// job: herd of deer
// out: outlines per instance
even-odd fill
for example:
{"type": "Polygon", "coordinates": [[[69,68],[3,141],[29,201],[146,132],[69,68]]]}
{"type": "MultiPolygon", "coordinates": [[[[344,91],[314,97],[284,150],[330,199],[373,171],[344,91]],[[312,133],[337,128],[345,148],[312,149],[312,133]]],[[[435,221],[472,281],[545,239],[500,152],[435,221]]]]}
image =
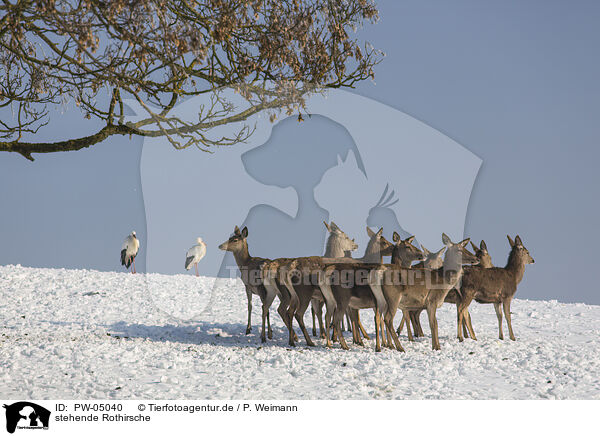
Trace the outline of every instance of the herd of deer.
{"type": "Polygon", "coordinates": [[[298,339],[293,328],[293,319],[297,320],[308,346],[315,346],[304,324],[304,315],[311,302],[313,311],[313,336],[316,336],[315,317],[319,320],[320,336],[325,339],[328,347],[332,347],[332,340],[338,340],[343,349],[349,349],[342,334],[343,319],[346,315],[355,345],[363,345],[362,337],[369,338],[360,321],[359,309],[374,309],[376,350],[380,351],[382,345],[404,351],[397,336],[406,325],[409,342],[416,336],[424,336],[419,320],[422,310],[427,310],[434,351],[440,349],[436,311],[445,301],[457,306],[457,337],[462,342],[464,336],[476,339],[468,309],[472,301],[494,304],[498,319],[499,337],[503,340],[501,304],[506,319],[511,340],[515,340],[511,321],[510,304],[524,273],[525,265],[535,262],[517,234],[514,241],[508,236],[511,249],[505,268],[494,267],[484,241],[478,247],[472,243],[474,254],[467,250],[468,238],[458,243],[453,243],[446,234],[442,234],[443,248],[437,252],[430,252],[421,245],[422,250],[413,245],[414,235],[404,240],[394,231],[392,244],[382,236],[383,228],[376,232],[366,227],[370,239],[363,257],[355,259],[350,254],[359,247],[335,223],[325,224],[329,233],[324,256],[271,259],[255,257],[249,255],[246,226],[241,230],[236,226],[233,235],[218,248],[232,252],[241,273],[248,300],[248,318],[246,334],[251,332],[252,295],[258,295],[262,303],[262,341],[273,338],[268,310],[277,296],[280,302],[277,310],[289,331],[289,345],[293,347],[298,339]],[[404,318],[396,331],[393,326],[394,318],[399,308],[404,318]],[[392,255],[391,264],[383,264],[383,257],[392,255]],[[324,323],[322,313],[323,304],[326,310],[324,323]]]}

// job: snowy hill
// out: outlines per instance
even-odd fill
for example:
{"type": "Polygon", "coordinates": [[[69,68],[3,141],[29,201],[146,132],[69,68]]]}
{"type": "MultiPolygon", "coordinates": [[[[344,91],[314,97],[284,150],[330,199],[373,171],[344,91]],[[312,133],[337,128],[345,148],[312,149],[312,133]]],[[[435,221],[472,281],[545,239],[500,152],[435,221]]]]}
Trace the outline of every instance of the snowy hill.
{"type": "MultiPolygon", "coordinates": [[[[210,292],[214,279],[184,275],[168,276],[0,266],[0,397],[8,399],[218,399],[222,398],[249,399],[528,399],[547,398],[600,399],[600,306],[542,301],[515,300],[512,307],[516,342],[497,340],[497,323],[493,306],[473,304],[470,311],[479,341],[457,342],[455,306],[444,305],[438,312],[442,352],[431,351],[425,315],[422,319],[427,336],[409,344],[404,333],[400,339],[407,353],[387,350],[375,354],[372,339],[365,348],[354,346],[349,350],[306,347],[300,333],[300,347],[287,348],[287,334],[277,312],[271,310],[275,338],[262,345],[259,338],[260,306],[257,297],[254,302],[252,335],[245,336],[246,298],[240,280],[226,280],[227,293],[218,293],[208,310],[190,319],[200,296],[210,292]],[[162,285],[149,291],[147,277],[162,285]]],[[[373,332],[372,312],[360,312],[367,331],[373,332]]]]}

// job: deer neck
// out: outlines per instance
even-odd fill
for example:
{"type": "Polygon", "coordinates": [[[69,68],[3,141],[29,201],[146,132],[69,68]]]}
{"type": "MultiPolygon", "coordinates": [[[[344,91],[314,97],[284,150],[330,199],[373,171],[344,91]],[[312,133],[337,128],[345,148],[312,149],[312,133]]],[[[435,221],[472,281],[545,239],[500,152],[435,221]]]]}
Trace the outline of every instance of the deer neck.
{"type": "Polygon", "coordinates": [[[451,281],[457,282],[461,279],[463,272],[462,261],[462,257],[460,252],[452,250],[446,253],[444,258],[443,267],[444,274],[448,276],[451,281]]]}
{"type": "Polygon", "coordinates": [[[525,260],[516,250],[512,250],[509,256],[507,264],[505,268],[507,270],[513,274],[515,278],[516,283],[519,284],[524,276],[525,266],[525,260]]]}
{"type": "Polygon", "coordinates": [[[400,266],[404,268],[410,268],[412,264],[412,261],[404,259],[396,254],[395,252],[392,256],[392,264],[400,266]]]}
{"type": "MultiPolygon", "coordinates": [[[[331,258],[337,258],[346,257],[346,253],[341,246],[338,241],[334,236],[330,235],[327,241],[326,248],[324,255],[324,257],[331,258]]],[[[350,257],[352,256],[347,256],[350,257]]]]}
{"type": "Polygon", "coordinates": [[[378,249],[376,241],[370,240],[366,248],[364,256],[359,260],[365,263],[383,263],[383,257],[381,253],[380,249],[378,249]]]}
{"type": "Polygon", "coordinates": [[[240,250],[233,252],[234,259],[235,259],[238,266],[238,267],[246,265],[249,261],[251,257],[249,253],[247,242],[244,242],[243,246],[240,250]]]}

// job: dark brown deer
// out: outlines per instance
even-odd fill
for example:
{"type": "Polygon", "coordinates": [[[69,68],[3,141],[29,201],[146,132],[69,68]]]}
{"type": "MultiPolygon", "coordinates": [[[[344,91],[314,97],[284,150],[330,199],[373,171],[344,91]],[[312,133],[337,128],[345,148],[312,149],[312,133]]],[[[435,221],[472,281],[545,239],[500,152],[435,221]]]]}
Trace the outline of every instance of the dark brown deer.
{"type": "MultiPolygon", "coordinates": [[[[493,304],[498,318],[499,338],[503,340],[501,304],[507,321],[510,339],[515,340],[511,321],[510,304],[523,277],[526,265],[535,263],[529,252],[523,245],[521,238],[517,235],[514,241],[507,235],[511,249],[506,266],[502,268],[498,267],[484,268],[470,268],[463,279],[460,289],[462,298],[458,308],[460,323],[464,319],[466,311],[473,299],[481,304],[493,304]]],[[[462,331],[458,327],[458,335],[460,340],[462,331]]]]}
{"type": "MultiPolygon", "coordinates": [[[[432,336],[432,347],[435,351],[440,349],[436,311],[443,303],[446,296],[451,289],[455,287],[461,278],[463,271],[462,267],[463,263],[475,263],[479,260],[465,249],[469,239],[454,244],[447,235],[442,234],[442,240],[447,248],[442,268],[434,270],[405,268],[398,265],[384,265],[372,271],[369,278],[369,282],[374,294],[383,294],[387,303],[387,309],[384,319],[387,331],[399,351],[403,351],[393,326],[393,319],[399,307],[407,320],[409,317],[409,310],[427,310],[432,336]]],[[[410,339],[412,339],[410,325],[407,321],[407,331],[410,339]]]]}
{"type": "Polygon", "coordinates": [[[242,231],[235,225],[234,234],[227,241],[218,246],[219,249],[232,252],[241,274],[241,278],[244,283],[248,302],[248,313],[246,334],[251,333],[252,294],[258,295],[262,303],[262,325],[261,338],[262,342],[266,342],[265,327],[265,321],[268,325],[268,338],[272,339],[272,331],[270,323],[269,310],[272,300],[267,302],[267,292],[262,282],[260,275],[260,268],[268,259],[250,256],[247,242],[248,230],[245,226],[242,231]]]}

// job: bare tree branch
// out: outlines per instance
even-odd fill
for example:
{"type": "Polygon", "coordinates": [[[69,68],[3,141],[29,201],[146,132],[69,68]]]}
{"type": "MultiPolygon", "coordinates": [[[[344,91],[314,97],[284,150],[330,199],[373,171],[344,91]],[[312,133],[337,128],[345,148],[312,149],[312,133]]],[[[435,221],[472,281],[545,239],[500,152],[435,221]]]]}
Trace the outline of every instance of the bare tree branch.
{"type": "Polygon", "coordinates": [[[306,97],[327,88],[354,87],[356,83],[374,77],[373,68],[381,59],[380,52],[350,36],[363,25],[377,20],[377,11],[372,0],[80,0],[2,0],[0,7],[0,151],[17,152],[30,159],[32,154],[76,150],[95,145],[113,135],[123,134],[166,138],[177,149],[195,146],[204,151],[218,145],[231,145],[246,140],[253,130],[244,124],[231,137],[211,138],[211,132],[215,127],[242,122],[262,111],[268,112],[272,120],[280,110],[288,114],[305,111],[306,97]],[[50,122],[50,109],[74,103],[86,118],[101,120],[105,127],[92,135],[55,142],[34,142],[39,130],[50,122]],[[197,121],[183,120],[172,114],[177,104],[200,95],[208,96],[208,103],[200,108],[197,121]],[[147,113],[142,120],[126,122],[123,100],[134,98],[147,113]],[[224,90],[233,90],[244,98],[246,105],[237,107],[225,98],[224,90]]]}

